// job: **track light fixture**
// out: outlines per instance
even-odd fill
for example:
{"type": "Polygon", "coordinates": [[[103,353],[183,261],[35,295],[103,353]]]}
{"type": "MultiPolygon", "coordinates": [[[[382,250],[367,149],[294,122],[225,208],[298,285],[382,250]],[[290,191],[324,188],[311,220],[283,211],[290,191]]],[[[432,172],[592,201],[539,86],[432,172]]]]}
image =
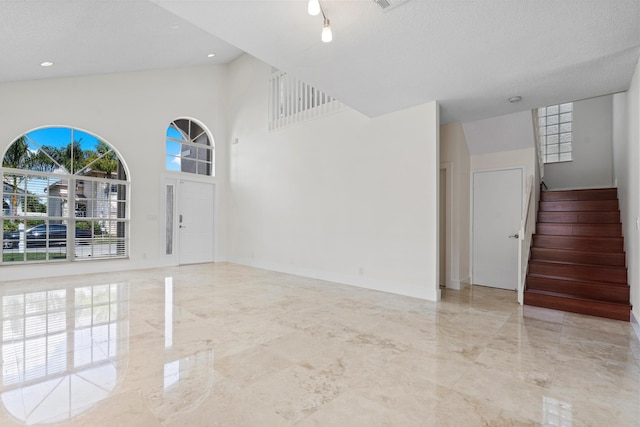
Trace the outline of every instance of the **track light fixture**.
{"type": "Polygon", "coordinates": [[[323,26],[321,38],[322,42],[328,43],[332,41],[332,31],[330,25],[330,20],[327,18],[323,8],[319,0],[309,0],[308,7],[308,13],[313,16],[318,16],[316,15],[322,14],[323,20],[323,26]]]}
{"type": "Polygon", "coordinates": [[[321,10],[319,0],[309,0],[308,7],[308,13],[313,16],[316,16],[320,14],[321,10]]]}
{"type": "Polygon", "coordinates": [[[322,32],[321,39],[323,42],[328,43],[332,41],[332,32],[329,19],[325,18],[324,19],[324,23],[322,32]]]}

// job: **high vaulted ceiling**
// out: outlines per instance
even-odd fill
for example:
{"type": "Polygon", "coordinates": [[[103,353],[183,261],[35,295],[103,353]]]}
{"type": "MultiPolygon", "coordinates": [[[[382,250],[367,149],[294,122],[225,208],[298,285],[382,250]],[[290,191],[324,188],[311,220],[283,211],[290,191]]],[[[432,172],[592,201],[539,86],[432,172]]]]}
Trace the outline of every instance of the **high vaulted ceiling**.
{"type": "Polygon", "coordinates": [[[471,121],[553,104],[627,90],[640,54],[640,0],[408,0],[385,12],[372,0],[321,0],[334,33],[333,43],[321,43],[322,17],[308,15],[306,0],[0,0],[0,82],[229,62],[244,51],[319,88],[370,117],[435,100],[441,101],[441,122],[471,121]],[[38,64],[48,59],[56,64],[44,70],[38,64]],[[515,105],[506,100],[516,94],[524,99],[515,105]],[[206,58],[211,51],[217,54],[214,58],[206,58]]]}

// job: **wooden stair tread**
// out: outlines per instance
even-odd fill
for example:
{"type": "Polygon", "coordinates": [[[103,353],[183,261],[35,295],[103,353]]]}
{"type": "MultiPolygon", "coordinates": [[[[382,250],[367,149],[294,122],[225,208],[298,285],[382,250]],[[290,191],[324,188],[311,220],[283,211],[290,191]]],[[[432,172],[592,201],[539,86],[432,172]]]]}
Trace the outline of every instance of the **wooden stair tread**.
{"type": "Polygon", "coordinates": [[[593,223],[614,224],[620,224],[620,214],[619,210],[609,210],[607,211],[539,211],[537,214],[537,222],[542,223],[554,222],[556,223],[595,224],[593,223]]]}
{"type": "Polygon", "coordinates": [[[611,287],[625,287],[629,288],[628,283],[603,282],[597,281],[593,281],[575,278],[563,276],[558,276],[545,274],[535,273],[528,273],[526,277],[535,277],[562,281],[582,283],[592,285],[604,286],[611,287]]]}
{"type": "Polygon", "coordinates": [[[626,257],[624,251],[618,252],[588,251],[584,250],[537,247],[533,246],[530,252],[530,260],[541,261],[547,261],[573,263],[580,264],[605,266],[626,267],[626,257]]]}
{"type": "Polygon", "coordinates": [[[536,234],[551,236],[572,236],[595,237],[622,237],[622,226],[618,223],[603,224],[583,223],[559,223],[543,222],[536,225],[536,234]]]}
{"type": "Polygon", "coordinates": [[[579,236],[564,236],[539,234],[537,233],[532,236],[533,245],[536,247],[553,248],[582,250],[608,252],[624,252],[623,237],[601,237],[579,236]]]}
{"type": "Polygon", "coordinates": [[[617,303],[578,297],[555,292],[530,290],[525,290],[524,295],[524,304],[529,305],[589,315],[607,318],[629,322],[632,306],[627,303],[617,303]]]}
{"type": "Polygon", "coordinates": [[[631,305],[627,303],[619,303],[604,301],[596,300],[563,293],[532,289],[534,290],[526,290],[525,293],[533,293],[543,295],[555,296],[572,300],[579,300],[593,302],[601,303],[611,305],[625,307],[631,307],[631,305]]]}
{"type": "Polygon", "coordinates": [[[604,188],[600,189],[565,190],[541,191],[541,200],[549,201],[572,200],[604,200],[617,199],[617,188],[604,188]]]}
{"type": "Polygon", "coordinates": [[[588,267],[601,268],[621,271],[622,270],[626,271],[628,267],[621,266],[605,265],[585,263],[552,260],[536,259],[530,259],[530,263],[544,264],[563,265],[579,267],[588,267]]]}
{"type": "MultiPolygon", "coordinates": [[[[592,250],[578,249],[551,248],[545,247],[534,247],[539,251],[549,251],[558,252],[559,254],[570,253],[578,253],[584,255],[590,255],[595,256],[602,255],[604,256],[609,255],[616,256],[620,256],[625,253],[624,251],[618,252],[612,252],[592,250]]],[[[596,264],[590,264],[593,265],[598,265],[596,264]]]]}
{"type": "Polygon", "coordinates": [[[543,212],[590,212],[613,211],[619,210],[618,199],[614,200],[569,200],[547,201],[539,201],[539,210],[543,212]]]}
{"type": "MultiPolygon", "coordinates": [[[[603,255],[611,254],[611,252],[609,251],[590,250],[584,249],[573,249],[553,248],[539,247],[535,247],[531,247],[534,248],[542,250],[549,250],[561,252],[577,252],[589,254],[605,254],[603,255]]],[[[616,254],[624,253],[624,252],[624,251],[619,253],[617,252],[613,254],[616,254]]],[[[579,237],[577,236],[572,236],[575,237],[579,237]]]]}

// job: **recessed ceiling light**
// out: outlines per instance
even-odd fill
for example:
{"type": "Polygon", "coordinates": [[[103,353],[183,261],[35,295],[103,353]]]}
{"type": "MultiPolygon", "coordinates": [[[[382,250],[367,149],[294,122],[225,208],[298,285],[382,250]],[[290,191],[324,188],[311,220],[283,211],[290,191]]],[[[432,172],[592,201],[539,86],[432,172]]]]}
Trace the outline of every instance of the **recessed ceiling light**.
{"type": "Polygon", "coordinates": [[[522,99],[522,97],[520,96],[514,96],[512,97],[511,97],[507,100],[511,103],[516,103],[521,101],[522,99]]]}
{"type": "Polygon", "coordinates": [[[41,63],[40,62],[40,66],[45,67],[49,67],[54,65],[54,63],[50,61],[45,61],[41,63]]]}
{"type": "Polygon", "coordinates": [[[176,30],[180,29],[180,26],[178,24],[174,24],[170,26],[170,29],[175,31],[176,30]]]}
{"type": "Polygon", "coordinates": [[[208,58],[212,58],[215,57],[216,54],[215,53],[211,53],[207,55],[208,58]]]}

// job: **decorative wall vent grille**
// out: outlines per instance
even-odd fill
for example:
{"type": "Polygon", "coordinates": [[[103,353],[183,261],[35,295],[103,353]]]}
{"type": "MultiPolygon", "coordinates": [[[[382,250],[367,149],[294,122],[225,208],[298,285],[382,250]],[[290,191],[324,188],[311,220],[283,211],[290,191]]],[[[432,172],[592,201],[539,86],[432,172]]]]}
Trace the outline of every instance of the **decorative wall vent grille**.
{"type": "Polygon", "coordinates": [[[409,0],[372,0],[385,12],[392,9],[403,3],[407,2],[409,0]]]}
{"type": "Polygon", "coordinates": [[[269,107],[269,130],[273,131],[305,121],[321,117],[342,110],[345,105],[334,98],[308,84],[279,71],[273,74],[270,80],[268,97],[269,107]]]}

